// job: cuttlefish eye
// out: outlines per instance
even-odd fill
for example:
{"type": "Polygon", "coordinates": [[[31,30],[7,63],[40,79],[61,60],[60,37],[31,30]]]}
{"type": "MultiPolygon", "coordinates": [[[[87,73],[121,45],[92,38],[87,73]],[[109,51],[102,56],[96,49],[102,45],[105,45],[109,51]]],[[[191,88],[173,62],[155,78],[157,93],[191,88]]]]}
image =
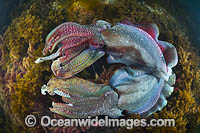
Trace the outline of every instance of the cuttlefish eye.
{"type": "Polygon", "coordinates": [[[64,63],[60,63],[60,68],[64,67],[64,63]]]}
{"type": "Polygon", "coordinates": [[[64,66],[66,65],[64,63],[60,63],[59,66],[60,72],[63,73],[65,72],[64,66]]]}

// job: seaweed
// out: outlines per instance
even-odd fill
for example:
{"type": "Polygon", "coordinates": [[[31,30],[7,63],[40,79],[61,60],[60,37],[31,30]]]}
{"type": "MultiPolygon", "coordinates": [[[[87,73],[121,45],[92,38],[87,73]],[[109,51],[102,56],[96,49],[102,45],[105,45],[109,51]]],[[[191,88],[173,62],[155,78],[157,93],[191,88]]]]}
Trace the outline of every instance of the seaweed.
{"type": "MultiPolygon", "coordinates": [[[[37,65],[34,63],[35,59],[41,55],[44,44],[45,37],[54,25],[57,25],[63,22],[65,18],[64,13],[61,9],[56,9],[52,10],[51,8],[53,4],[47,0],[37,1],[32,4],[27,10],[23,11],[21,15],[13,20],[11,24],[6,30],[3,36],[4,40],[4,44],[6,44],[3,49],[6,54],[1,58],[6,64],[2,64],[2,68],[5,72],[5,76],[2,81],[6,83],[5,88],[2,88],[4,91],[7,90],[7,95],[9,95],[9,103],[6,103],[12,105],[8,109],[18,117],[16,119],[23,120],[25,116],[30,113],[34,105],[38,103],[37,99],[39,99],[40,95],[40,88],[43,83],[50,79],[51,75],[50,70],[49,66],[49,62],[45,63],[41,65],[37,65]]],[[[24,127],[23,121],[17,125],[24,127]]],[[[18,120],[14,120],[17,123],[18,120]]]]}

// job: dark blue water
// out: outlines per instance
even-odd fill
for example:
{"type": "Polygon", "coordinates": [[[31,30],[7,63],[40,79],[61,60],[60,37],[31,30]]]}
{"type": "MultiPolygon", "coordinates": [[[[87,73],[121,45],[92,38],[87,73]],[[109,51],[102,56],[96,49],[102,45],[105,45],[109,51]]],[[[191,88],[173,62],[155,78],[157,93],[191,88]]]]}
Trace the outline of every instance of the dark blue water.
{"type": "Polygon", "coordinates": [[[14,8],[15,8],[17,4],[18,6],[18,0],[9,0],[11,1],[7,0],[0,0],[0,31],[1,33],[4,28],[5,30],[5,26],[9,23],[10,23],[11,18],[10,16],[11,12],[13,9],[14,8]]]}
{"type": "Polygon", "coordinates": [[[196,36],[196,38],[200,43],[200,0],[175,0],[176,6],[178,8],[182,9],[184,12],[184,14],[179,14],[182,15],[186,15],[184,16],[190,18],[188,19],[189,23],[190,24],[195,36],[196,36]]]}
{"type": "Polygon", "coordinates": [[[26,1],[28,0],[0,0],[0,34],[4,33],[2,32],[5,31],[6,27],[10,24],[12,19],[12,15],[13,11],[19,9],[22,4],[26,1]]]}
{"type": "Polygon", "coordinates": [[[200,24],[200,0],[176,0],[177,4],[181,6],[180,7],[184,9],[185,13],[186,14],[190,16],[195,24],[199,26],[200,24]]]}

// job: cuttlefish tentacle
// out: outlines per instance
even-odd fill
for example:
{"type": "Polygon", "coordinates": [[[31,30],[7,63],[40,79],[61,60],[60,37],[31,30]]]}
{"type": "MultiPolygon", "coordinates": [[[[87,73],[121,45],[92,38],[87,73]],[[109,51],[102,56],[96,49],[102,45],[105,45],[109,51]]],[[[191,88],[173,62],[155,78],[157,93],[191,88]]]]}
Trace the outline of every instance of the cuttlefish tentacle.
{"type": "Polygon", "coordinates": [[[64,90],[60,88],[55,88],[57,87],[54,88],[50,87],[52,88],[48,87],[51,86],[50,83],[51,85],[50,81],[47,85],[43,85],[41,89],[41,93],[44,95],[46,95],[46,92],[51,95],[55,95],[56,94],[60,96],[68,98],[69,97],[70,97],[69,93],[68,93],[64,90]]]}
{"type": "Polygon", "coordinates": [[[74,37],[67,37],[63,39],[60,43],[61,45],[62,43],[62,48],[61,46],[62,50],[73,48],[76,47],[79,47],[83,45],[88,44],[87,41],[88,43],[88,38],[84,37],[85,38],[81,37],[76,37],[72,36],[74,37]]]}
{"type": "MultiPolygon", "coordinates": [[[[43,48],[43,53],[44,55],[47,54],[48,51],[51,51],[52,52],[57,45],[59,43],[64,39],[67,37],[69,38],[74,36],[81,31],[82,27],[80,24],[69,22],[65,22],[67,23],[64,23],[58,26],[51,31],[46,38],[46,45],[44,49],[43,48]],[[73,36],[70,36],[71,35],[73,36]]],[[[77,35],[77,37],[81,37],[79,36],[77,35]]]]}
{"type": "Polygon", "coordinates": [[[52,106],[55,108],[69,108],[74,105],[64,103],[60,103],[52,102],[52,106]]]}
{"type": "Polygon", "coordinates": [[[60,43],[61,46],[60,47],[57,51],[57,52],[45,57],[39,57],[35,62],[35,63],[39,63],[43,62],[47,60],[52,60],[60,56],[64,56],[65,57],[60,59],[64,60],[66,59],[66,61],[67,61],[73,57],[70,55],[79,55],[76,53],[80,53],[84,46],[85,47],[86,45],[79,42],[83,40],[82,38],[69,38],[69,41],[66,42],[66,41],[62,43],[60,43]],[[68,45],[63,45],[63,44],[67,44],[68,45]],[[79,50],[81,51],[78,51],[79,50]]]}
{"type": "Polygon", "coordinates": [[[117,117],[122,116],[121,112],[123,112],[117,106],[118,98],[118,94],[109,86],[96,84],[92,82],[74,77],[75,78],[68,79],[52,78],[48,83],[46,88],[49,93],[52,94],[51,90],[53,90],[55,94],[55,88],[63,87],[62,88],[63,92],[68,93],[69,91],[69,97],[63,97],[63,95],[60,95],[65,103],[52,103],[53,108],[50,108],[51,111],[71,118],[85,118],[89,116],[104,115],[108,115],[113,117],[117,117]]]}
{"type": "Polygon", "coordinates": [[[61,56],[61,49],[60,47],[57,51],[57,52],[45,57],[40,57],[34,62],[38,64],[39,63],[43,62],[47,60],[52,60],[60,56],[61,56]]]}

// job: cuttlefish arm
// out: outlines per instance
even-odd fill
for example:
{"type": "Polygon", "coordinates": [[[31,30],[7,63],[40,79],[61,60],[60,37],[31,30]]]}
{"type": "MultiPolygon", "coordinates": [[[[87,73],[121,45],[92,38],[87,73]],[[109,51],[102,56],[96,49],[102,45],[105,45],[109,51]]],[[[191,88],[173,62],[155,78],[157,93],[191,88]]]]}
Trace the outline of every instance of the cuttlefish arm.
{"type": "Polygon", "coordinates": [[[60,56],[61,56],[61,49],[60,47],[57,51],[57,52],[45,57],[39,57],[35,62],[36,64],[37,62],[37,64],[48,60],[52,60],[60,56]]]}
{"type": "Polygon", "coordinates": [[[94,43],[94,45],[97,49],[97,47],[102,47],[104,44],[103,40],[101,40],[99,30],[103,28],[103,27],[100,26],[107,26],[109,24],[105,22],[97,22],[97,25],[99,25],[99,26],[81,25],[77,23],[70,22],[66,22],[58,26],[51,31],[46,38],[46,44],[44,49],[43,50],[43,55],[45,55],[49,52],[48,51],[52,52],[59,43],[63,43],[65,45],[69,45],[65,47],[70,47],[77,46],[82,43],[75,43],[77,42],[81,42],[83,38],[84,41],[88,39],[93,37],[97,37],[98,40],[98,44],[94,43]],[[70,45],[67,43],[64,42],[70,42],[70,45]]]}
{"type": "Polygon", "coordinates": [[[53,102],[52,104],[52,108],[50,108],[51,111],[68,117],[71,118],[86,118],[89,116],[104,115],[108,115],[112,117],[117,117],[122,116],[121,112],[123,112],[117,106],[118,98],[118,94],[109,86],[104,85],[100,84],[96,84],[92,82],[74,77],[74,78],[67,79],[53,78],[49,81],[47,85],[41,89],[45,90],[51,94],[57,94],[62,97],[63,103],[57,103],[53,102]],[[60,93],[57,93],[59,89],[60,93]]]}
{"type": "MultiPolygon", "coordinates": [[[[76,44],[77,40],[78,39],[79,42],[80,37],[84,37],[86,35],[87,31],[83,26],[77,23],[67,22],[65,23],[64,23],[58,26],[51,31],[46,38],[46,44],[44,49],[43,50],[43,55],[46,55],[48,51],[52,52],[58,44],[62,41],[67,38],[69,38],[70,45],[68,46],[73,46],[73,44],[76,44]],[[84,32],[81,31],[86,31],[84,32]],[[77,36],[78,38],[76,38],[77,36]]],[[[66,43],[65,45],[67,45],[66,43]]]]}
{"type": "Polygon", "coordinates": [[[104,51],[100,51],[92,49],[88,48],[90,49],[87,49],[82,52],[77,56],[71,60],[67,61],[67,62],[63,60],[63,63],[60,58],[59,58],[52,63],[51,68],[54,73],[57,77],[65,78],[69,78],[85,69],[86,68],[88,67],[99,59],[104,56],[105,52],[104,51]]]}

